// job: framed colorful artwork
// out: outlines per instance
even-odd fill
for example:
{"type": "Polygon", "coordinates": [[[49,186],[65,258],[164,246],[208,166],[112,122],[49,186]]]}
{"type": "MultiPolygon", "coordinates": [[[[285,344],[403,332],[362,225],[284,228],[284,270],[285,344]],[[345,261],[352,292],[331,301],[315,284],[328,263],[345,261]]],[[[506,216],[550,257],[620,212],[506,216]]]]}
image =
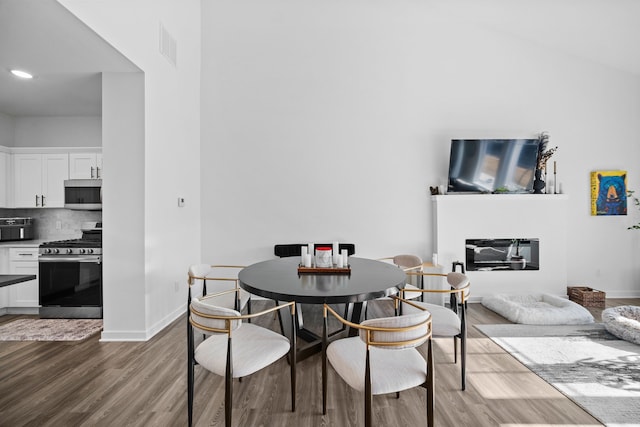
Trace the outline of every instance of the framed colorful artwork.
{"type": "Polygon", "coordinates": [[[627,172],[619,170],[603,170],[591,172],[591,215],[627,215],[627,191],[626,178],[627,172]]]}

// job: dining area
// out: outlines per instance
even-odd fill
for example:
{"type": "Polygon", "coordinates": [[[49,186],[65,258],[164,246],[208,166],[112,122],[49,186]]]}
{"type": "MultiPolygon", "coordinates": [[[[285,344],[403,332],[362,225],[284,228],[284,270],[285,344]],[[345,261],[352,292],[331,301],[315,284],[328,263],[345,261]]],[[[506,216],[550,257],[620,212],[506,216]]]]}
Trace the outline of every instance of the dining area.
{"type": "Polygon", "coordinates": [[[243,266],[237,265],[193,264],[189,269],[187,359],[188,425],[199,425],[205,422],[223,425],[255,425],[269,412],[271,423],[303,425],[300,415],[311,425],[324,424],[327,419],[336,419],[329,425],[435,425],[436,402],[433,336],[448,336],[454,345],[453,359],[445,362],[459,367],[463,379],[457,387],[465,389],[466,335],[466,302],[471,284],[463,273],[434,271],[433,264],[423,262],[419,257],[404,255],[375,259],[355,257],[355,244],[330,243],[274,245],[274,258],[243,266]],[[206,393],[224,394],[224,414],[208,414],[206,393]],[[447,295],[448,306],[424,302],[426,294],[447,295]],[[212,376],[225,386],[211,391],[212,376]]]}

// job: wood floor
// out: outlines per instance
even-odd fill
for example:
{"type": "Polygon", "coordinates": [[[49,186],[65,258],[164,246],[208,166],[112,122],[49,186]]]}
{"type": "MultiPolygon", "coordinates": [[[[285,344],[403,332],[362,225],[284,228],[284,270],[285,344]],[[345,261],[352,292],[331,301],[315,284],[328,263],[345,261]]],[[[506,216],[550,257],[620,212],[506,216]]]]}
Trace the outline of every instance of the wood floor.
{"type": "MultiPolygon", "coordinates": [[[[100,343],[97,336],[78,343],[32,342],[0,342],[0,426],[185,426],[187,421],[186,376],[186,322],[180,319],[151,340],[143,343],[100,343]]],[[[461,391],[459,367],[453,364],[453,339],[435,339],[436,387],[436,426],[534,426],[539,425],[592,426],[601,424],[522,365],[474,328],[474,324],[510,323],[479,304],[469,304],[469,318],[467,391],[461,391]]],[[[297,410],[293,414],[290,409],[288,365],[285,359],[234,384],[234,426],[363,426],[363,395],[350,389],[330,369],[328,415],[321,414],[321,382],[320,355],[314,355],[298,364],[297,410]]],[[[425,425],[425,393],[422,388],[402,392],[398,400],[395,395],[374,396],[374,421],[377,426],[425,425]]],[[[223,379],[196,367],[196,396],[194,408],[195,424],[199,426],[224,425],[224,400],[223,379]]],[[[627,304],[640,305],[640,299],[624,300],[609,299],[606,306],[627,304]]],[[[261,319],[262,325],[277,328],[277,321],[270,315],[261,319]]],[[[386,307],[369,307],[370,317],[384,313],[386,307]]],[[[1,316],[0,325],[17,317],[1,316]]],[[[591,309],[598,322],[602,310],[591,309]]],[[[266,302],[254,302],[256,307],[266,302]]]]}

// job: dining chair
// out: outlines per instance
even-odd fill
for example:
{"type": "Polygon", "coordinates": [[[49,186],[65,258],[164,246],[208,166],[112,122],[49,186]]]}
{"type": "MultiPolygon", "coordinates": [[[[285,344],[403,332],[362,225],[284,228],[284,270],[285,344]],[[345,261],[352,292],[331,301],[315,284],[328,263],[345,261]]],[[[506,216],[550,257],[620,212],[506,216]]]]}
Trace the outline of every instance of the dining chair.
{"type": "Polygon", "coordinates": [[[238,288],[215,294],[193,298],[189,307],[188,339],[188,422],[190,427],[193,421],[194,377],[195,366],[199,365],[208,371],[225,378],[225,426],[230,427],[232,421],[233,379],[246,377],[272,364],[288,354],[290,364],[290,380],[292,413],[296,408],[295,396],[296,390],[296,344],[294,339],[290,341],[284,336],[269,329],[250,323],[243,323],[243,319],[251,319],[289,307],[293,335],[295,331],[295,302],[283,303],[257,313],[242,315],[239,311],[218,305],[218,299],[224,300],[229,294],[238,293],[238,288]],[[207,336],[196,346],[196,331],[207,336]]]}
{"type": "Polygon", "coordinates": [[[417,272],[411,272],[407,274],[421,277],[429,276],[446,278],[450,289],[422,289],[400,290],[401,298],[407,293],[430,293],[447,294],[451,295],[449,307],[441,305],[416,301],[407,307],[408,313],[417,309],[426,309],[431,313],[433,324],[433,337],[453,337],[454,343],[454,363],[457,364],[458,346],[458,338],[460,342],[461,376],[461,389],[466,390],[467,322],[467,302],[470,295],[470,281],[466,275],[458,272],[443,273],[417,272]]]}
{"type": "MultiPolygon", "coordinates": [[[[392,263],[403,270],[408,273],[413,271],[422,272],[423,270],[423,262],[421,258],[415,255],[403,254],[390,257],[379,258],[378,261],[379,261],[392,263]]],[[[422,289],[422,276],[413,276],[407,275],[407,282],[405,285],[405,289],[410,290],[415,290],[422,289]]],[[[420,297],[421,293],[406,293],[404,299],[412,299],[420,297]]],[[[373,301],[392,301],[392,297],[381,297],[373,301]]],[[[394,302],[394,309],[400,309],[400,312],[396,311],[396,315],[401,314],[402,306],[394,302]]],[[[367,319],[369,302],[365,308],[365,319],[367,319]]]]}
{"type": "Polygon", "coordinates": [[[428,426],[434,426],[434,397],[432,337],[432,320],[429,311],[419,308],[417,312],[399,316],[370,319],[358,324],[347,321],[329,306],[324,304],[324,324],[322,366],[323,415],[327,413],[328,362],[339,376],[352,388],[365,393],[365,407],[364,412],[365,426],[370,427],[373,423],[372,414],[373,395],[394,393],[420,386],[426,388],[426,411],[428,426]],[[354,337],[339,339],[329,343],[327,329],[329,313],[344,325],[359,330],[359,335],[354,337]],[[417,348],[427,342],[427,355],[426,360],[417,348]]]}
{"type": "Polygon", "coordinates": [[[233,309],[242,312],[246,306],[249,314],[251,313],[251,294],[239,288],[237,274],[245,266],[235,265],[224,265],[194,264],[189,266],[188,275],[188,283],[189,287],[188,300],[187,304],[190,304],[192,297],[201,297],[205,296],[209,293],[217,293],[231,289],[236,289],[238,292],[221,295],[217,300],[217,304],[224,307],[233,309]]]}

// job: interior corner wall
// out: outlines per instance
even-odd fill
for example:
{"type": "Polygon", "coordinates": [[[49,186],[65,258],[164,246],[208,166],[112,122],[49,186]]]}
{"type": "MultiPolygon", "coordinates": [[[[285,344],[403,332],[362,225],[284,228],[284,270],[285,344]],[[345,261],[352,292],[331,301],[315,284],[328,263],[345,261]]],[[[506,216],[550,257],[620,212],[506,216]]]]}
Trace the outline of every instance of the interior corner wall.
{"type": "MultiPolygon", "coordinates": [[[[291,0],[210,0],[202,3],[203,40],[202,57],[202,255],[209,262],[249,263],[273,257],[273,244],[280,243],[339,240],[355,243],[357,255],[376,258],[406,252],[429,259],[434,246],[428,187],[446,183],[451,138],[534,137],[541,131],[549,131],[551,146],[557,146],[558,179],[569,196],[567,236],[567,284],[583,284],[608,291],[608,295],[640,295],[640,267],[636,236],[626,229],[630,217],[590,217],[589,173],[597,169],[628,169],[630,187],[639,188],[640,165],[630,159],[640,158],[639,77],[508,33],[484,27],[433,3],[408,0],[299,2],[291,0]]],[[[526,8],[537,8],[537,1],[526,1],[526,8]]]]}
{"type": "Polygon", "coordinates": [[[103,306],[104,323],[101,340],[143,340],[147,337],[145,313],[146,302],[145,285],[145,188],[144,73],[104,73],[102,83],[103,96],[102,101],[103,122],[102,141],[103,164],[108,173],[103,180],[103,306]]]}
{"type": "MultiPolygon", "coordinates": [[[[133,195],[143,197],[130,205],[119,203],[112,209],[118,209],[114,222],[105,222],[105,245],[110,233],[117,233],[121,229],[133,232],[129,238],[123,234],[113,238],[114,249],[133,254],[130,258],[119,256],[116,262],[104,267],[122,270],[105,277],[104,287],[111,287],[118,301],[128,298],[131,292],[136,296],[135,301],[122,307],[107,307],[113,300],[105,300],[105,310],[127,310],[118,326],[126,329],[113,330],[112,339],[127,339],[132,335],[146,340],[185,313],[188,288],[185,277],[189,264],[200,262],[200,143],[200,59],[201,55],[200,0],[113,0],[106,2],[87,2],[83,0],[58,0],[69,10],[144,72],[144,117],[139,119],[144,131],[144,145],[132,147],[136,168],[119,168],[118,164],[129,154],[122,143],[113,157],[104,157],[105,170],[114,162],[113,170],[123,175],[117,179],[125,180],[130,176],[134,181],[133,195]],[[177,64],[172,64],[160,51],[160,26],[176,41],[177,64]],[[134,230],[127,224],[128,218],[136,218],[134,230]],[[186,199],[185,207],[178,207],[178,197],[186,199]],[[112,283],[116,276],[127,280],[123,283],[112,283]],[[129,315],[136,319],[129,324],[125,324],[129,315]],[[143,326],[139,325],[138,315],[144,317],[143,326]],[[140,178],[145,190],[138,189],[140,178]],[[125,247],[130,238],[133,248],[125,247]]],[[[104,190],[108,190],[107,181],[111,176],[104,176],[104,190]]],[[[128,188],[118,188],[126,194],[128,188]]],[[[133,167],[133,162],[124,161],[133,167]]],[[[121,195],[113,192],[112,197],[121,195]]]]}

